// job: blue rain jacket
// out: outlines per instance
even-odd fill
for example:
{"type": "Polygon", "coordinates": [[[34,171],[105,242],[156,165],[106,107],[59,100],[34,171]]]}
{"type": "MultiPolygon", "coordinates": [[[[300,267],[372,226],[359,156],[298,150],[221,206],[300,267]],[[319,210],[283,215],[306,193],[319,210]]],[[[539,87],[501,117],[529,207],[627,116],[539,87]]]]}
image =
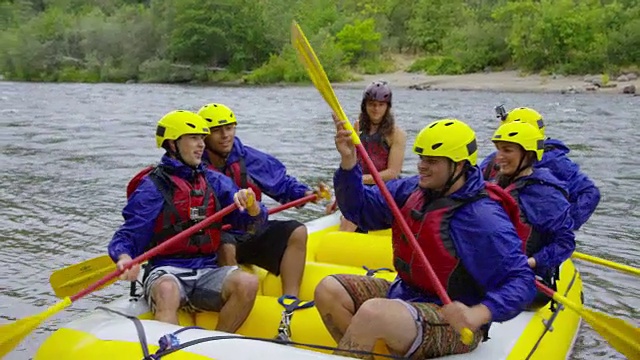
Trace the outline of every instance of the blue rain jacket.
{"type": "MultiPolygon", "coordinates": [[[[151,241],[158,216],[160,216],[164,206],[163,196],[156,186],[149,178],[145,176],[132,194],[122,212],[125,222],[115,233],[108,246],[108,253],[115,263],[121,254],[127,254],[133,258],[137,257],[146,251],[151,241]]],[[[232,180],[222,174],[205,168],[203,163],[195,170],[204,173],[222,208],[232,204],[234,195],[239,190],[232,180]]],[[[245,211],[241,212],[236,210],[221,219],[223,223],[230,223],[234,227],[242,229],[257,228],[265,225],[268,215],[266,207],[260,203],[261,211],[260,216],[252,217],[245,211]]],[[[192,269],[199,269],[207,267],[217,267],[216,256],[211,257],[163,259],[151,262],[153,266],[162,266],[166,265],[192,269]]],[[[174,169],[176,175],[188,180],[193,178],[195,174],[194,170],[183,163],[164,154],[160,163],[174,169]]]]}
{"type": "MultiPolygon", "coordinates": [[[[521,249],[521,242],[508,216],[500,204],[486,197],[458,208],[452,217],[450,224],[450,230],[457,255],[468,272],[486,292],[484,298],[472,299],[451,299],[463,302],[469,306],[481,303],[488,307],[492,314],[492,321],[502,322],[511,319],[521,312],[523,308],[533,300],[536,290],[534,283],[534,276],[521,249]]],[[[393,215],[378,187],[371,187],[362,185],[362,168],[358,165],[352,169],[347,171],[339,168],[334,175],[334,186],[339,208],[344,216],[364,230],[376,230],[390,228],[394,219],[393,215]]],[[[408,301],[427,302],[441,304],[436,294],[427,294],[404,283],[401,279],[396,278],[386,297],[408,301]]],[[[401,209],[410,195],[418,187],[418,175],[406,178],[390,180],[386,184],[392,196],[401,209]]],[[[474,196],[484,189],[484,183],[480,170],[473,166],[467,174],[467,180],[463,187],[449,196],[458,199],[464,199],[474,196]]]]}
{"type": "MultiPolygon", "coordinates": [[[[294,177],[287,174],[287,170],[284,164],[274,157],[264,152],[243,144],[239,138],[235,137],[232,149],[226,160],[227,165],[233,164],[244,157],[247,174],[263,193],[278,202],[284,204],[304,197],[306,192],[311,190],[308,186],[300,182],[294,177]]],[[[237,235],[243,232],[235,228],[228,232],[237,235]]],[[[205,151],[205,161],[208,161],[205,151]]]]}
{"type": "MultiPolygon", "coordinates": [[[[595,210],[600,200],[600,192],[591,179],[579,169],[579,165],[572,161],[568,156],[570,149],[563,143],[559,140],[549,138],[545,140],[545,150],[542,161],[536,163],[533,167],[540,168],[548,168],[557,179],[566,183],[567,189],[569,193],[569,201],[571,205],[571,216],[573,220],[574,226],[573,230],[577,230],[588,220],[595,210]]],[[[496,153],[495,151],[483,160],[480,166],[482,172],[494,160],[496,153]]]]}
{"type": "Polygon", "coordinates": [[[244,158],[248,176],[250,176],[253,181],[261,190],[266,195],[278,202],[282,204],[304,197],[306,192],[311,190],[308,186],[300,182],[294,177],[287,174],[287,170],[284,164],[274,157],[266,153],[248,146],[243,145],[239,138],[234,138],[234,145],[226,161],[227,166],[244,158]]]}
{"type": "Polygon", "coordinates": [[[520,210],[532,228],[539,233],[544,247],[532,256],[536,261],[535,274],[542,276],[548,276],[564,261],[569,258],[575,249],[575,238],[573,230],[573,221],[570,214],[571,206],[567,200],[565,184],[554,177],[548,169],[538,167],[531,175],[517,179],[519,181],[538,180],[518,189],[518,202],[520,210]]]}

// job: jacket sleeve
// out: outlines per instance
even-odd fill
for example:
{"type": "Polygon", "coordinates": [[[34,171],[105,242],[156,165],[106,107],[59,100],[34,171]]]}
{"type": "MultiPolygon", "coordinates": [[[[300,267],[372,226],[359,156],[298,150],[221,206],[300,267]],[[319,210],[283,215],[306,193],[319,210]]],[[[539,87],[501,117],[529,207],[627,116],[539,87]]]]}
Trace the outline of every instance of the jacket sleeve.
{"type": "Polygon", "coordinates": [[[542,269],[555,268],[571,256],[576,247],[573,229],[573,222],[570,212],[570,204],[565,198],[564,194],[552,187],[547,185],[535,185],[523,189],[522,194],[527,197],[522,199],[521,204],[524,207],[527,218],[548,242],[540,251],[532,255],[536,262],[536,269],[542,269]]]}
{"type": "Polygon", "coordinates": [[[494,159],[496,155],[496,152],[493,152],[483,159],[479,166],[480,169],[483,174],[486,168],[494,159]]]}
{"type": "Polygon", "coordinates": [[[160,192],[152,181],[147,177],[141,181],[138,187],[132,194],[122,212],[124,222],[113,236],[108,246],[108,252],[113,261],[117,263],[119,255],[126,254],[133,258],[137,257],[147,250],[153,235],[156,221],[162,210],[164,205],[164,200],[160,192]]]}
{"type": "Polygon", "coordinates": [[[600,200],[600,194],[599,190],[588,176],[581,171],[579,165],[574,162],[566,155],[556,157],[554,161],[544,163],[558,179],[566,183],[569,194],[569,201],[571,205],[571,216],[574,222],[574,230],[579,229],[589,218],[595,210],[600,200]]]}
{"type": "Polygon", "coordinates": [[[579,170],[569,182],[571,207],[571,216],[573,220],[573,229],[578,230],[588,220],[595,210],[600,200],[600,192],[591,179],[587,177],[587,176],[579,170]]]}
{"type": "Polygon", "coordinates": [[[284,164],[272,156],[249,146],[244,147],[246,152],[245,159],[247,172],[265,194],[282,204],[304,197],[306,192],[310,190],[308,186],[300,182],[294,177],[287,174],[287,170],[284,164]]]}
{"type": "Polygon", "coordinates": [[[521,249],[521,242],[512,224],[507,215],[499,204],[489,199],[483,199],[461,208],[457,211],[451,221],[450,232],[457,252],[464,266],[473,277],[485,291],[485,296],[481,303],[488,307],[492,315],[492,321],[501,322],[511,319],[519,314],[534,298],[536,291],[534,283],[534,274],[527,263],[527,259],[521,249]]]}
{"type": "MultiPolygon", "coordinates": [[[[249,215],[247,211],[243,211],[235,210],[223,218],[221,222],[230,224],[236,230],[253,233],[265,224],[268,217],[268,213],[266,207],[259,201],[260,211],[259,215],[254,217],[249,215]]],[[[220,173],[207,169],[205,173],[206,177],[210,184],[220,204],[221,209],[234,203],[234,194],[240,190],[230,178],[220,173]]]]}
{"type": "MultiPolygon", "coordinates": [[[[394,218],[392,212],[380,190],[377,186],[365,186],[362,182],[362,169],[359,164],[350,170],[345,170],[338,168],[334,175],[334,189],[339,209],[344,217],[366,231],[378,230],[390,228],[394,218]]],[[[387,188],[400,208],[405,203],[410,194],[417,185],[417,177],[397,179],[390,180],[386,184],[387,188]]]]}

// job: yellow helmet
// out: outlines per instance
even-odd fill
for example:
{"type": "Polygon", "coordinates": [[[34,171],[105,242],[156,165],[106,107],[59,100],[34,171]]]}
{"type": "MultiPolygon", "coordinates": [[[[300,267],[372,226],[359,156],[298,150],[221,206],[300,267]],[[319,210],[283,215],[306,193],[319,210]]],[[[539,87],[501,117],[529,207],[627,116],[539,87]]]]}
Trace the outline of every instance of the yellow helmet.
{"type": "Polygon", "coordinates": [[[237,123],[236,118],[232,110],[226,106],[222,104],[216,103],[212,103],[202,106],[198,112],[198,114],[206,120],[210,128],[213,128],[234,123],[237,123]]]}
{"type": "Polygon", "coordinates": [[[512,122],[518,120],[527,123],[531,125],[540,131],[543,136],[545,131],[545,126],[542,115],[535,110],[525,107],[520,107],[511,110],[507,115],[506,119],[504,120],[503,124],[512,122]]]}
{"type": "Polygon", "coordinates": [[[544,150],[544,136],[534,127],[531,124],[518,120],[501,125],[495,132],[491,139],[494,142],[501,141],[519,144],[525,151],[533,151],[536,155],[537,160],[540,161],[542,158],[544,150]]]}
{"type": "Polygon", "coordinates": [[[207,123],[202,117],[192,112],[183,110],[177,110],[168,113],[162,117],[157,126],[156,137],[157,147],[161,148],[165,140],[176,140],[182,136],[188,134],[196,134],[209,135],[210,131],[207,123]]]}
{"type": "Polygon", "coordinates": [[[468,160],[471,165],[475,166],[477,162],[477,146],[475,133],[472,128],[462,121],[455,119],[443,119],[434,122],[423,128],[417,136],[413,146],[413,151],[417,154],[423,156],[435,156],[446,157],[455,162],[464,160],[468,160]]]}

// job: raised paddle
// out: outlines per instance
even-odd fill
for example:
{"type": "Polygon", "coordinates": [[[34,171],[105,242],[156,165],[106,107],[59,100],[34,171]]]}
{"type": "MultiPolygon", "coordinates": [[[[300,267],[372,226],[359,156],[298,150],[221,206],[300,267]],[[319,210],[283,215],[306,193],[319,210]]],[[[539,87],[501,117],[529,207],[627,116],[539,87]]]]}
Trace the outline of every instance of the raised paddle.
{"type": "MultiPolygon", "coordinates": [[[[58,303],[50,307],[42,313],[18,320],[12,323],[0,325],[0,359],[18,345],[23,338],[35,329],[46,319],[69,306],[76,301],[90,293],[103,287],[118,277],[128,269],[145,261],[160,253],[177,242],[185,239],[215,222],[219,220],[236,209],[237,205],[235,203],[228,206],[193,226],[176,235],[132,260],[123,270],[116,270],[112,272],[83,290],[72,296],[66,297],[58,303]]],[[[251,196],[249,203],[252,203],[253,199],[251,196]]]]}
{"type": "MultiPolygon", "coordinates": [[[[115,270],[115,265],[108,255],[103,255],[55,271],[50,278],[50,284],[55,293],[58,298],[63,298],[74,294],[107,275],[115,270]]],[[[269,214],[271,215],[287,209],[301,205],[317,199],[319,194],[321,198],[329,200],[331,196],[329,192],[325,190],[318,194],[312,194],[279,206],[270,209],[269,214]]],[[[116,281],[115,277],[110,282],[105,283],[103,287],[107,286],[116,281]]],[[[227,223],[222,229],[228,230],[232,227],[227,223]]]]}
{"type": "Polygon", "coordinates": [[[575,303],[544,285],[536,280],[536,285],[539,290],[559,303],[567,307],[576,312],[614,348],[629,359],[640,359],[640,329],[621,319],[612,317],[597,311],[585,308],[580,304],[575,303]]]}
{"type": "Polygon", "coordinates": [[[631,266],[618,263],[590,255],[578,252],[574,252],[571,257],[585,261],[600,265],[623,272],[637,276],[640,276],[640,269],[631,266]]]}
{"type": "MultiPolygon", "coordinates": [[[[403,217],[397,205],[380,176],[372,161],[368,155],[358,136],[339,103],[337,98],[322,66],[319,62],[315,53],[297,22],[294,20],[291,27],[292,33],[292,42],[312,81],[325,100],[339,119],[344,122],[346,128],[351,131],[351,135],[353,142],[361,156],[370,170],[374,180],[392,211],[395,218],[399,223],[404,233],[414,249],[418,257],[425,267],[427,276],[435,288],[438,296],[444,304],[450,304],[451,300],[436,275],[428,260],[420,248],[414,236],[403,217]]],[[[461,332],[461,339],[464,344],[469,345],[473,342],[473,334],[470,329],[464,328],[461,332]]]]}

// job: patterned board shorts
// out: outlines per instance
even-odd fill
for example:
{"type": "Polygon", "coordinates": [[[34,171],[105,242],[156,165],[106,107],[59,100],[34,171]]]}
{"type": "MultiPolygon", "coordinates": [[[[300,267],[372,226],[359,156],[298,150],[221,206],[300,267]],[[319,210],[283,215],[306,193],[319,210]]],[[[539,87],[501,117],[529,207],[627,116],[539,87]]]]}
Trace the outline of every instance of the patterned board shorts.
{"type": "MultiPolygon", "coordinates": [[[[418,335],[407,353],[403,356],[414,360],[440,357],[447,355],[468,353],[476,348],[483,338],[483,333],[480,329],[474,333],[474,342],[470,345],[464,345],[461,341],[459,333],[445,322],[438,312],[440,306],[430,303],[405,302],[397,299],[405,305],[416,321],[418,329],[418,335]]],[[[391,283],[383,279],[354,275],[332,275],[345,289],[354,302],[356,312],[365,301],[374,298],[385,298],[391,283]]]]}
{"type": "Polygon", "coordinates": [[[227,266],[216,268],[207,268],[195,270],[169,266],[161,266],[152,269],[146,278],[143,285],[145,298],[148,302],[151,309],[155,314],[155,304],[151,295],[151,290],[154,284],[163,277],[169,277],[177,283],[179,288],[181,300],[181,308],[194,312],[201,311],[212,311],[219,312],[224,303],[222,296],[222,290],[224,282],[231,272],[239,268],[236,266],[227,266]]]}

